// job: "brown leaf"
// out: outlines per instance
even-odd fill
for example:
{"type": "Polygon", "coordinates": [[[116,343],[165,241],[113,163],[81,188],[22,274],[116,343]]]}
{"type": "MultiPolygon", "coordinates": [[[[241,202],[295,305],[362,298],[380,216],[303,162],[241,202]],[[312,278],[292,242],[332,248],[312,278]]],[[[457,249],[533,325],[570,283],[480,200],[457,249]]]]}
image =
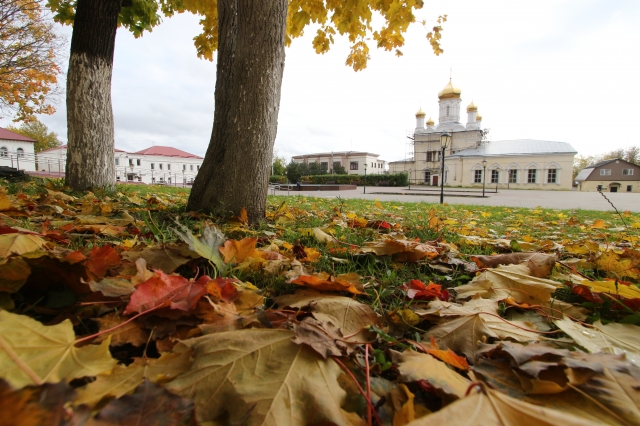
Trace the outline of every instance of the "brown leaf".
{"type": "Polygon", "coordinates": [[[449,405],[435,413],[421,418],[408,424],[411,426],[444,425],[450,426],[469,425],[532,426],[590,426],[601,425],[600,422],[591,421],[562,412],[535,405],[515,399],[484,386],[482,391],[473,393],[449,405]]]}
{"type": "MultiPolygon", "coordinates": [[[[122,345],[128,343],[132,344],[134,346],[141,346],[148,342],[149,336],[149,331],[141,328],[139,324],[135,321],[132,321],[110,332],[99,335],[93,342],[95,343],[99,343],[111,336],[111,345],[114,346],[122,345]]],[[[120,315],[116,312],[113,312],[95,320],[99,323],[100,331],[107,330],[120,324],[124,321],[120,315]]]]}
{"type": "Polygon", "coordinates": [[[346,339],[355,342],[363,342],[369,340],[376,335],[368,331],[369,326],[381,327],[380,321],[376,313],[367,305],[346,297],[329,294],[324,294],[311,290],[298,290],[295,294],[282,296],[275,298],[280,308],[287,306],[294,308],[308,307],[314,317],[320,321],[326,329],[337,328],[343,336],[352,336],[346,339]]]}
{"type": "Polygon", "coordinates": [[[322,272],[311,275],[302,275],[291,281],[291,283],[300,285],[321,291],[345,291],[354,294],[363,294],[364,292],[360,289],[361,285],[359,282],[360,276],[354,273],[344,274],[333,277],[326,273],[322,272]]]}
{"type": "Polygon", "coordinates": [[[198,254],[192,251],[185,245],[168,244],[161,246],[149,246],[139,250],[130,250],[122,253],[122,257],[133,262],[140,258],[145,259],[149,268],[154,269],[159,269],[168,274],[174,272],[177,268],[193,259],[198,258],[198,254]]]}
{"type": "Polygon", "coordinates": [[[343,337],[332,333],[328,330],[324,329],[317,320],[310,318],[306,318],[300,322],[293,322],[292,327],[296,338],[292,341],[297,344],[303,344],[308,346],[325,359],[334,356],[342,356],[347,354],[347,344],[346,344],[335,339],[343,337]]]}
{"type": "Polygon", "coordinates": [[[73,395],[73,389],[64,383],[46,384],[39,386],[28,386],[14,391],[5,381],[0,380],[0,424],[4,426],[38,426],[42,425],[53,426],[65,426],[66,409],[65,405],[73,395]]]}
{"type": "Polygon", "coordinates": [[[25,260],[20,257],[11,257],[0,262],[0,292],[14,293],[19,290],[26,281],[31,273],[31,269],[25,260]]]}
{"type": "Polygon", "coordinates": [[[407,350],[401,353],[395,351],[391,351],[393,363],[398,365],[400,376],[399,380],[403,382],[416,382],[422,380],[428,381],[430,385],[437,389],[441,396],[448,397],[449,400],[459,398],[463,398],[471,382],[460,375],[450,368],[443,362],[430,355],[419,353],[411,350],[407,350]]]}
{"type": "Polygon", "coordinates": [[[346,394],[336,381],[342,370],[333,360],[324,360],[308,347],[294,344],[291,340],[295,335],[289,330],[252,329],[211,334],[182,342],[194,351],[194,360],[191,369],[166,385],[170,391],[194,399],[199,422],[215,421],[227,424],[254,424],[279,426],[328,423],[345,424],[340,408],[346,394]],[[255,372],[259,372],[260,379],[256,380],[255,372]]]}
{"type": "Polygon", "coordinates": [[[193,402],[172,394],[165,389],[149,381],[144,381],[132,395],[126,395],[118,399],[113,400],[102,409],[95,418],[88,422],[87,426],[180,426],[195,425],[195,418],[193,402]]]}

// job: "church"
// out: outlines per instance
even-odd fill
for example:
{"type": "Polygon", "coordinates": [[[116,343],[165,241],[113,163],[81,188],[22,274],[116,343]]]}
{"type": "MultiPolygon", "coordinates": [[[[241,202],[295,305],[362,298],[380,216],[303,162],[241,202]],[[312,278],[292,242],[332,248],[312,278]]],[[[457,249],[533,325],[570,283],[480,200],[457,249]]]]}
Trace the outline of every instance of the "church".
{"type": "Polygon", "coordinates": [[[561,190],[572,190],[573,159],[577,152],[569,143],[527,139],[496,141],[488,140],[489,130],[483,128],[481,114],[473,101],[466,107],[467,121],[465,125],[460,121],[462,105],[461,89],[454,86],[451,80],[438,94],[439,104],[438,125],[431,117],[425,122],[426,115],[422,108],[416,113],[416,127],[413,134],[413,158],[401,161],[389,162],[389,173],[408,173],[412,184],[439,186],[444,180],[444,185],[450,187],[492,187],[516,189],[561,190]],[[444,141],[444,175],[442,175],[442,163],[443,143],[444,141]]]}

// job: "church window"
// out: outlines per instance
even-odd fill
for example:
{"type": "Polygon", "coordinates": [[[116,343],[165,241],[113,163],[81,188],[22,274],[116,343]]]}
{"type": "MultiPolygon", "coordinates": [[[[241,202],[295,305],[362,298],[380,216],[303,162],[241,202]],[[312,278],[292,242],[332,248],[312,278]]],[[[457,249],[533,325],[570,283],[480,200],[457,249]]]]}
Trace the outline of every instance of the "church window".
{"type": "Polygon", "coordinates": [[[426,155],[427,155],[426,161],[438,161],[438,156],[439,152],[437,151],[427,151],[426,155]]]}
{"type": "Polygon", "coordinates": [[[494,170],[496,169],[492,170],[491,171],[491,183],[498,183],[499,181],[499,170],[494,170]]]}
{"type": "Polygon", "coordinates": [[[192,165],[190,165],[190,171],[193,171],[194,170],[194,166],[192,165]]]}
{"type": "Polygon", "coordinates": [[[536,183],[537,169],[528,169],[527,182],[528,183],[536,183]]]}
{"type": "Polygon", "coordinates": [[[22,148],[18,148],[17,151],[17,156],[20,157],[24,157],[24,150],[22,148]]]}
{"type": "Polygon", "coordinates": [[[450,114],[450,108],[448,105],[446,108],[446,115],[449,116],[450,114]]]}
{"type": "Polygon", "coordinates": [[[601,169],[600,171],[600,175],[603,176],[610,176],[611,174],[611,169],[601,169]]]}
{"type": "Polygon", "coordinates": [[[183,169],[181,170],[186,171],[186,164],[183,164],[183,169]]]}
{"type": "Polygon", "coordinates": [[[550,183],[557,183],[557,170],[554,168],[552,168],[548,170],[547,182],[550,183]]]}
{"type": "Polygon", "coordinates": [[[133,159],[129,159],[129,165],[132,166],[133,164],[133,159]]]}
{"type": "Polygon", "coordinates": [[[354,162],[350,162],[350,170],[358,170],[359,163],[356,161],[354,162]]]}
{"type": "Polygon", "coordinates": [[[424,174],[424,182],[429,183],[431,179],[431,172],[429,171],[425,171],[424,174]]]}
{"type": "Polygon", "coordinates": [[[169,162],[167,165],[167,170],[171,170],[171,165],[169,162]]]}
{"type": "Polygon", "coordinates": [[[634,170],[632,169],[623,169],[622,171],[622,175],[625,176],[629,176],[633,175],[634,170]]]}
{"type": "MultiPolygon", "coordinates": [[[[115,160],[115,164],[116,166],[119,165],[119,160],[117,157],[115,160]]],[[[2,156],[1,154],[0,156],[2,156]]]]}
{"type": "Polygon", "coordinates": [[[474,173],[474,183],[482,183],[482,170],[475,170],[474,173]]]}
{"type": "Polygon", "coordinates": [[[155,163],[150,163],[150,167],[152,171],[153,170],[155,169],[155,163]]]}
{"type": "Polygon", "coordinates": [[[510,171],[509,169],[509,174],[508,179],[509,177],[509,183],[517,183],[517,169],[511,169],[510,171]]]}
{"type": "Polygon", "coordinates": [[[162,170],[163,168],[163,164],[161,163],[159,163],[159,169],[162,170]]]}

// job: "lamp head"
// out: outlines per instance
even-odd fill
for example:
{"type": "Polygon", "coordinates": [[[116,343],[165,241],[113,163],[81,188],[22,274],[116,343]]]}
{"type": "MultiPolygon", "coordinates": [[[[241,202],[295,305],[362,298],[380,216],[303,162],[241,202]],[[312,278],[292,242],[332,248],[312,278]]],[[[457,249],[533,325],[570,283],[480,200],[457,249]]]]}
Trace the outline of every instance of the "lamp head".
{"type": "Polygon", "coordinates": [[[441,144],[442,148],[446,148],[450,141],[451,136],[450,134],[445,132],[446,133],[441,134],[440,139],[441,144]]]}
{"type": "Polygon", "coordinates": [[[483,159],[482,163],[483,167],[486,167],[487,166],[487,162],[486,159],[483,159]]]}

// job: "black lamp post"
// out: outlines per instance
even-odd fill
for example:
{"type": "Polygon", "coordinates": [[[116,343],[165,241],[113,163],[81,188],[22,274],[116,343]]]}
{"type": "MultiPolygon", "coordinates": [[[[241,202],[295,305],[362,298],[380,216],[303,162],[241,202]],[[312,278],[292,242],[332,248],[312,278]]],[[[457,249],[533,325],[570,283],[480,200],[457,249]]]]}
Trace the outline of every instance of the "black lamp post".
{"type": "Polygon", "coordinates": [[[365,170],[364,178],[364,192],[362,193],[366,194],[366,178],[367,168],[367,164],[365,160],[364,167],[364,172],[365,170]]]}
{"type": "Polygon", "coordinates": [[[410,189],[411,181],[411,177],[412,169],[409,169],[408,189],[410,190],[411,188],[410,189]]]}
{"type": "Polygon", "coordinates": [[[485,195],[486,175],[486,167],[487,163],[486,159],[483,159],[482,163],[483,167],[483,198],[485,195]]]}
{"type": "Polygon", "coordinates": [[[443,204],[444,200],[444,177],[445,155],[445,150],[451,139],[451,135],[447,133],[443,133],[440,137],[441,146],[442,150],[441,154],[441,167],[440,184],[441,188],[440,195],[440,204],[443,204]]]}

